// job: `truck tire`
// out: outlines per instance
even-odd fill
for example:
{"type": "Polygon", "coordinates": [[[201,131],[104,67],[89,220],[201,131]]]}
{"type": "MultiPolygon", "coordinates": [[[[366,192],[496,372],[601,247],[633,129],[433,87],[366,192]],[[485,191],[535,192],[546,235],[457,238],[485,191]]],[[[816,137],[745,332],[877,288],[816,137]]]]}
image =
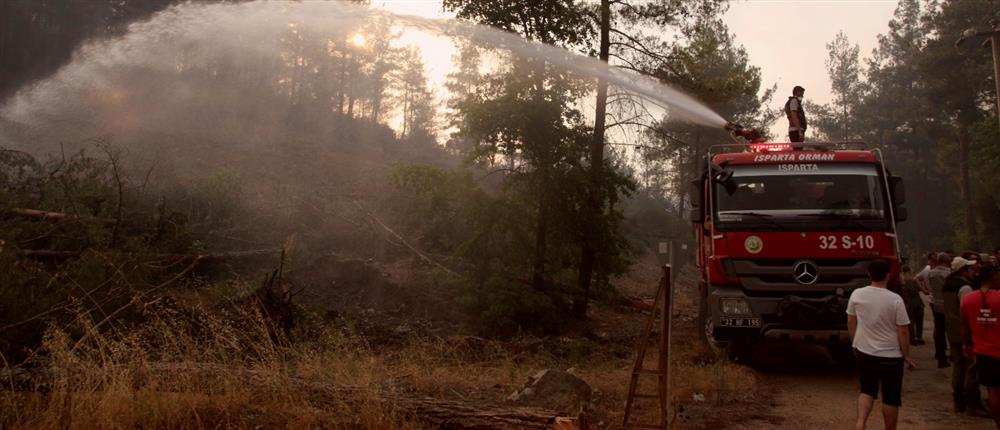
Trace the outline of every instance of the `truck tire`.
{"type": "Polygon", "coordinates": [[[700,301],[698,319],[698,324],[700,335],[700,339],[707,350],[718,358],[724,357],[727,348],[726,342],[718,341],[713,337],[714,325],[707,307],[707,299],[703,296],[700,301]]]}
{"type": "Polygon", "coordinates": [[[755,350],[755,343],[750,339],[725,339],[727,340],[716,339],[713,334],[714,330],[713,320],[711,318],[704,300],[699,309],[699,316],[698,320],[701,334],[700,337],[707,351],[718,360],[727,360],[739,363],[745,362],[749,360],[755,350]]]}

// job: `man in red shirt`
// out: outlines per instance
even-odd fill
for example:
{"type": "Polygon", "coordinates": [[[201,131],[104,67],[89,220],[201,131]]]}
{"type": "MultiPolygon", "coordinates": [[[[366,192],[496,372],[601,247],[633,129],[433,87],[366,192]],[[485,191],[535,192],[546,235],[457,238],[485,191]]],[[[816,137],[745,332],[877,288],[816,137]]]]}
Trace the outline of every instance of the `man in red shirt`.
{"type": "Polygon", "coordinates": [[[961,316],[964,354],[975,361],[978,368],[980,384],[987,387],[989,398],[989,409],[998,429],[1000,429],[1000,323],[997,318],[1000,314],[1000,271],[991,266],[986,266],[980,271],[981,286],[980,290],[966,293],[961,299],[961,316]]]}

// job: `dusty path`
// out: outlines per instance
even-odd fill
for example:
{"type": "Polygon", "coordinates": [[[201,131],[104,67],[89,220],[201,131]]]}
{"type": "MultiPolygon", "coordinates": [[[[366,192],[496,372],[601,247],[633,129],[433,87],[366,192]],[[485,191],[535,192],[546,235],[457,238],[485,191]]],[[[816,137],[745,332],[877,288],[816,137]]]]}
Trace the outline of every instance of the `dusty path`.
{"type": "MultiPolygon", "coordinates": [[[[761,349],[754,361],[763,386],[774,394],[768,414],[776,419],[735,423],[728,429],[843,429],[854,428],[857,381],[852,371],[836,365],[824,348],[806,345],[793,346],[771,345],[761,349]]],[[[928,308],[924,338],[929,344],[914,347],[912,352],[918,368],[905,376],[899,429],[995,429],[990,419],[974,418],[952,412],[950,381],[950,368],[937,369],[933,358],[932,327],[928,308]]],[[[881,406],[878,402],[868,423],[870,429],[882,429],[881,406]]]]}

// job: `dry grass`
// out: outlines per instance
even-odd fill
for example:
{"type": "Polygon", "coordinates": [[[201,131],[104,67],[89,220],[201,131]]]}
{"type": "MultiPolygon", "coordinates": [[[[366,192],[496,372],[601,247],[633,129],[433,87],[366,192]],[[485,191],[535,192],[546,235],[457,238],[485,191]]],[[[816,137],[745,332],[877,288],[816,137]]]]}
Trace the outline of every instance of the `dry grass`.
{"type": "Polygon", "coordinates": [[[716,404],[731,403],[754,398],[759,387],[757,377],[751,369],[745,366],[737,365],[727,361],[720,361],[704,363],[698,363],[687,361],[681,361],[674,364],[673,373],[678,376],[673,381],[672,396],[676,402],[691,402],[694,397],[699,394],[704,397],[704,401],[716,404]]]}
{"type": "MultiPolygon", "coordinates": [[[[147,308],[143,313],[144,322],[132,328],[98,332],[88,318],[80,317],[74,326],[50,330],[34,361],[49,371],[35,381],[44,382],[40,390],[10,389],[15,381],[0,381],[0,428],[147,428],[304,428],[413,429],[427,427],[394,402],[401,397],[428,397],[474,403],[499,403],[541,368],[571,368],[595,389],[591,411],[592,423],[599,428],[620,428],[633,357],[608,352],[622,347],[569,338],[525,338],[503,341],[466,337],[439,338],[413,335],[388,347],[342,326],[316,324],[284,337],[254,308],[211,312],[169,305],[147,308]]],[[[705,403],[738,403],[757,389],[753,371],[724,362],[704,362],[689,341],[675,342],[673,393],[675,404],[689,404],[694,393],[705,395],[705,403]]],[[[614,324],[621,332],[628,333],[642,325],[643,314],[621,314],[614,324]]],[[[653,413],[653,407],[640,411],[640,415],[653,413]]]]}
{"type": "Polygon", "coordinates": [[[293,347],[280,338],[276,339],[266,320],[252,311],[229,320],[207,317],[185,320],[170,312],[156,312],[151,320],[120,338],[92,332],[84,343],[73,342],[64,330],[51,329],[39,353],[48,371],[35,378],[39,386],[35,391],[3,391],[4,408],[0,411],[0,427],[9,428],[358,428],[375,429],[420,428],[405,415],[396,411],[393,405],[380,399],[382,362],[365,353],[364,347],[332,332],[310,347],[293,347]]]}
{"type": "MultiPolygon", "coordinates": [[[[78,429],[101,428],[300,428],[415,429],[424,427],[393,399],[428,396],[443,399],[497,404],[541,367],[558,367],[559,360],[537,349],[521,350],[516,342],[502,342],[472,337],[440,338],[412,337],[397,347],[378,349],[369,346],[369,340],[346,329],[329,327],[309,333],[310,341],[294,342],[275,334],[268,321],[252,311],[213,316],[199,312],[180,312],[169,308],[147,310],[147,321],[119,336],[94,331],[92,322],[83,318],[74,329],[51,329],[34,360],[42,370],[34,374],[35,389],[5,387],[0,398],[0,428],[57,428],[78,429]],[[75,340],[88,333],[83,342],[75,340]]],[[[537,345],[537,339],[526,339],[520,344],[537,345]]]]}

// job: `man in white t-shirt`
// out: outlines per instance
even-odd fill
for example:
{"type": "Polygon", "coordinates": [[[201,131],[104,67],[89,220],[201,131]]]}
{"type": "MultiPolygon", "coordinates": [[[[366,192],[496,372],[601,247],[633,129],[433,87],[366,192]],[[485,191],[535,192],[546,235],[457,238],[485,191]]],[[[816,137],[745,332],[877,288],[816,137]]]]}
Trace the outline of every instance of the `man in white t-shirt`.
{"type": "Polygon", "coordinates": [[[903,300],[899,295],[887,289],[887,280],[890,270],[889,264],[883,260],[873,260],[867,269],[873,285],[855,290],[851,295],[847,307],[848,325],[858,363],[860,386],[856,429],[864,430],[881,385],[884,423],[887,430],[897,428],[898,409],[901,405],[901,396],[904,361],[912,371],[915,366],[909,357],[909,320],[903,300]]]}
{"type": "Polygon", "coordinates": [[[927,265],[914,276],[919,286],[921,291],[929,296],[931,296],[928,274],[932,268],[938,265],[937,258],[938,260],[938,252],[930,252],[927,256],[927,265]]]}

